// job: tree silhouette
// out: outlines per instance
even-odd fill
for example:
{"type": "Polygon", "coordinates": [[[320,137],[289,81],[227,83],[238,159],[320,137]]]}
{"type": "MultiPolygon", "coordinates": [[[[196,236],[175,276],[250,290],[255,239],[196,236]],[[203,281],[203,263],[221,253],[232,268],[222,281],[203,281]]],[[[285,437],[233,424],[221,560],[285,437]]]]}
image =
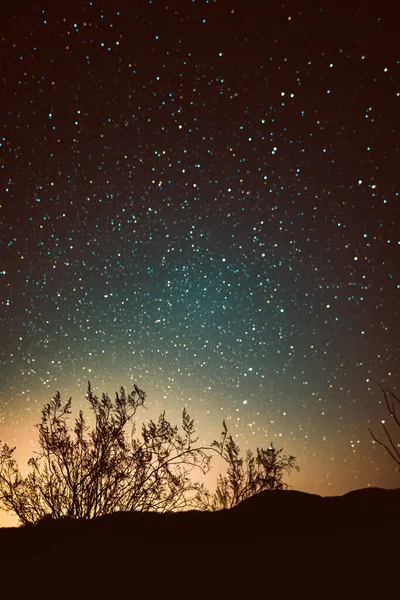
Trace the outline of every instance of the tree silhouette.
{"type": "MultiPolygon", "coordinates": [[[[397,465],[397,470],[400,470],[400,444],[396,444],[392,436],[386,426],[384,421],[380,422],[386,438],[385,442],[375,436],[371,429],[368,430],[374,441],[384,448],[397,465]]],[[[400,404],[400,398],[391,391],[380,386],[382,392],[384,397],[387,410],[400,430],[400,419],[396,412],[396,403],[400,404]]]]}
{"type": "Polygon", "coordinates": [[[139,408],[145,407],[146,394],[135,385],[132,393],[127,395],[122,386],[113,401],[106,393],[99,398],[93,394],[89,381],[86,397],[93,416],[93,427],[88,426],[81,410],[72,428],[67,424],[71,413],[71,398],[63,404],[59,391],[43,409],[41,421],[37,426],[39,433],[39,451],[27,462],[31,470],[23,477],[13,456],[15,449],[0,443],[0,507],[17,515],[22,524],[34,524],[46,518],[80,518],[89,519],[119,511],[146,511],[169,512],[192,508],[213,510],[232,507],[248,497],[261,491],[287,487],[281,477],[297,468],[294,456],[285,456],[271,444],[268,449],[258,449],[255,456],[249,451],[244,459],[240,457],[239,447],[228,432],[225,421],[220,441],[215,441],[208,447],[196,445],[194,422],[184,408],[180,427],[171,425],[163,412],[157,420],[142,425],[140,437],[135,436],[135,424],[133,420],[139,408]],[[209,472],[212,453],[217,453],[228,463],[226,476],[219,475],[215,492],[211,493],[201,484],[191,480],[192,473],[197,469],[203,474],[209,472]]]}
{"type": "Polygon", "coordinates": [[[228,464],[226,475],[219,475],[215,492],[211,494],[206,492],[203,502],[206,507],[215,510],[232,508],[247,498],[266,490],[285,489],[289,486],[283,482],[284,473],[289,474],[294,470],[299,472],[299,467],[295,464],[296,460],[294,456],[282,454],[282,449],[277,450],[272,443],[267,449],[257,448],[255,456],[249,449],[246,453],[245,458],[241,457],[239,447],[228,430],[224,420],[220,441],[214,441],[212,445],[228,464]]]}
{"type": "Polygon", "coordinates": [[[167,512],[192,507],[203,487],[190,481],[190,473],[196,468],[205,473],[209,470],[210,456],[205,449],[196,445],[194,424],[187,411],[183,411],[181,427],[171,426],[163,412],[157,421],[142,425],[141,438],[135,437],[135,427],[132,420],[139,408],[144,406],[146,394],[136,386],[131,394],[126,395],[124,387],[116,394],[113,402],[106,393],[100,399],[93,393],[89,382],[86,398],[94,417],[94,427],[89,430],[81,410],[72,430],[67,423],[71,410],[71,397],[66,403],[62,403],[59,391],[43,409],[41,421],[38,425],[40,450],[29,461],[30,471],[26,477],[22,476],[13,455],[14,449],[3,443],[0,449],[0,500],[3,508],[14,512],[23,524],[35,523],[46,517],[92,518],[119,510],[130,510],[167,512]],[[128,435],[128,425],[132,426],[128,435]]]}

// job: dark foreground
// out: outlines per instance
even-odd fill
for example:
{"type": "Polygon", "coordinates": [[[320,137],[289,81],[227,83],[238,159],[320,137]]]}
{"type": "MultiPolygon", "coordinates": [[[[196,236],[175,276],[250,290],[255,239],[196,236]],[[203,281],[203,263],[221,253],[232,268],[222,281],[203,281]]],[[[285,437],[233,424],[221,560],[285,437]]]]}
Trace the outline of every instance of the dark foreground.
{"type": "Polygon", "coordinates": [[[190,512],[165,515],[150,513],[118,513],[90,521],[47,521],[31,527],[0,529],[0,554],[1,596],[12,598],[30,596],[83,598],[146,597],[186,598],[201,597],[209,599],[222,597],[245,598],[263,597],[380,598],[399,593],[400,553],[400,490],[364,489],[338,497],[323,497],[292,491],[265,492],[246,501],[234,509],[214,513],[190,512]]]}

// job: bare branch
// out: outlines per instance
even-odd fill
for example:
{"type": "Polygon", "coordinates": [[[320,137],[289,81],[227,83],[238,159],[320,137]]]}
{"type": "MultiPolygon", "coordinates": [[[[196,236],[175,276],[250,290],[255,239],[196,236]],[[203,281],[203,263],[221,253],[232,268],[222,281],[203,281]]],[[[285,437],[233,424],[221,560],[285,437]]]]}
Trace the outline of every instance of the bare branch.
{"type": "MultiPolygon", "coordinates": [[[[381,425],[387,439],[387,444],[375,436],[371,429],[368,430],[373,440],[386,450],[386,451],[398,466],[400,467],[400,454],[399,445],[394,442],[393,437],[383,422],[382,421],[381,425]]],[[[379,386],[384,397],[386,407],[391,417],[393,417],[394,421],[400,430],[400,419],[397,417],[395,404],[396,402],[400,404],[400,399],[392,391],[379,386]],[[389,395],[392,399],[392,402],[389,401],[389,395]]]]}

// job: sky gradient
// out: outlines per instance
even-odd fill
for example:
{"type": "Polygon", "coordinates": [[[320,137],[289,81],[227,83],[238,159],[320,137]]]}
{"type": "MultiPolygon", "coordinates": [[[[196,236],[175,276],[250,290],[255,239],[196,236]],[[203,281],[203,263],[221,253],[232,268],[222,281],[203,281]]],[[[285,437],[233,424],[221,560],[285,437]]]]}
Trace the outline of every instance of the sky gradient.
{"type": "Polygon", "coordinates": [[[176,422],[185,405],[198,425],[202,440],[210,442],[219,435],[223,418],[243,450],[273,444],[298,457],[301,471],[287,481],[298,489],[328,496],[367,486],[400,487],[394,463],[372,441],[367,427],[379,433],[380,421],[386,417],[379,384],[399,392],[399,270],[400,56],[393,3],[292,2],[255,4],[240,1],[92,2],[11,2],[0,23],[0,294],[0,439],[18,447],[18,455],[24,462],[34,451],[41,408],[59,388],[65,399],[71,395],[76,408],[82,405],[88,379],[97,394],[136,384],[147,392],[150,417],[164,410],[176,422]]]}

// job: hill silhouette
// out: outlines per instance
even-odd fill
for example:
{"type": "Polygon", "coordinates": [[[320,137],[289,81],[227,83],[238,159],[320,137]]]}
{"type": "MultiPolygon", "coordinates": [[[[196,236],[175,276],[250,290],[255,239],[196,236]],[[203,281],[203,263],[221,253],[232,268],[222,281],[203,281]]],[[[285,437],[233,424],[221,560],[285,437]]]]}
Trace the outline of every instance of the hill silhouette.
{"type": "Polygon", "coordinates": [[[342,496],[326,497],[290,490],[265,491],[246,500],[232,509],[213,512],[192,511],[168,514],[129,512],[119,512],[92,520],[45,519],[35,526],[0,529],[0,569],[9,574],[28,573],[32,581],[40,574],[46,573],[46,581],[59,582],[60,569],[65,574],[60,577],[81,578],[93,590],[97,586],[97,597],[102,597],[108,584],[111,592],[117,588],[122,593],[134,588],[144,590],[150,588],[162,595],[176,576],[183,586],[197,581],[198,586],[206,585],[201,572],[223,590],[237,591],[243,584],[248,593],[250,583],[256,593],[285,579],[285,586],[292,584],[290,574],[297,573],[297,589],[315,585],[317,581],[326,586],[325,572],[332,586],[353,582],[358,593],[367,580],[380,575],[381,583],[390,578],[390,559],[396,555],[400,531],[400,489],[389,490],[373,488],[353,491],[342,496]]]}

